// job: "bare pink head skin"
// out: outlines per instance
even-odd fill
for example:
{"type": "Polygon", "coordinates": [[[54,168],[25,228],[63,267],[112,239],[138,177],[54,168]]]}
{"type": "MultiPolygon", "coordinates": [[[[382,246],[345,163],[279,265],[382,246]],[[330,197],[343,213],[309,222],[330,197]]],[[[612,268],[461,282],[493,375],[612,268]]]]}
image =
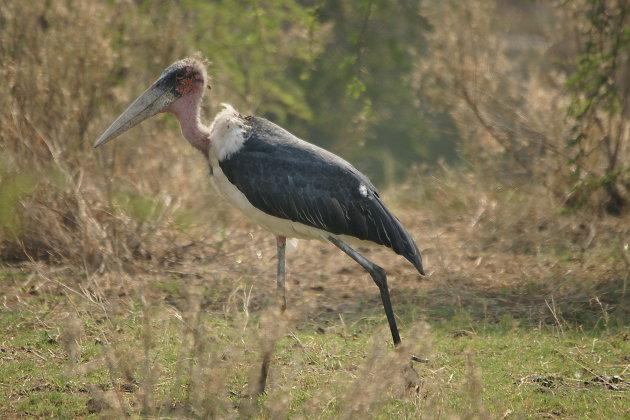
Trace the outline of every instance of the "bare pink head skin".
{"type": "Polygon", "coordinates": [[[98,147],[111,140],[148,118],[162,112],[166,112],[174,115],[178,118],[184,137],[207,157],[209,152],[210,140],[210,130],[200,122],[200,102],[208,83],[208,76],[204,65],[199,59],[191,57],[175,62],[164,71],[160,77],[125,110],[95,142],[94,147],[98,147]]]}

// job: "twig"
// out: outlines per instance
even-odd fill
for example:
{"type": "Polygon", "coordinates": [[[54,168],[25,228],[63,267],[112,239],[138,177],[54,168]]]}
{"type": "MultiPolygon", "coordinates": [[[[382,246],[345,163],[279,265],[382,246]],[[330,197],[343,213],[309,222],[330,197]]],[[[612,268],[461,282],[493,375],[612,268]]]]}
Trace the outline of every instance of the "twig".
{"type": "Polygon", "coordinates": [[[559,318],[556,311],[555,305],[555,301],[552,294],[551,299],[551,304],[550,306],[549,301],[545,298],[545,303],[546,305],[549,309],[560,330],[563,337],[565,336],[565,334],[562,323],[559,318]]]}

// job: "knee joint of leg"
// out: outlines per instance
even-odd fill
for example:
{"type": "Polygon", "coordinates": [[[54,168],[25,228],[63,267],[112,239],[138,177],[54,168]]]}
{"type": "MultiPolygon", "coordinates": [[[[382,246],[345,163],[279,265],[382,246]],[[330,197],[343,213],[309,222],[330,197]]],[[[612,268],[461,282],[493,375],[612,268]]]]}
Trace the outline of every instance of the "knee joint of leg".
{"type": "Polygon", "coordinates": [[[384,269],[379,266],[374,265],[370,273],[375,283],[376,283],[379,288],[384,287],[386,287],[386,273],[384,269]]]}

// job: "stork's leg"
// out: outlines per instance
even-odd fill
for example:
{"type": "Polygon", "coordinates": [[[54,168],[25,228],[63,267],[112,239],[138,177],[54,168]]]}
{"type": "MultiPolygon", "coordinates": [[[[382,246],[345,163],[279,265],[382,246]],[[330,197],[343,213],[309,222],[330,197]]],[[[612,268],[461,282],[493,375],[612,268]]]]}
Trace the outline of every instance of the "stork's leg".
{"type": "Polygon", "coordinates": [[[285,280],[286,275],[285,264],[286,237],[282,236],[276,236],[277,246],[277,295],[280,309],[281,313],[285,312],[286,308],[285,280]]]}
{"type": "Polygon", "coordinates": [[[388,289],[385,270],[370,261],[355,250],[342,241],[329,235],[328,240],[347,254],[364,268],[369,273],[379,289],[384,309],[387,317],[393,340],[394,345],[399,345],[401,341],[396,323],[388,289]]]}
{"type": "MultiPolygon", "coordinates": [[[[284,313],[286,309],[285,277],[286,277],[285,253],[286,247],[286,237],[282,236],[276,236],[277,246],[277,288],[276,292],[280,313],[284,313]]],[[[263,359],[258,384],[258,388],[256,392],[259,396],[265,392],[267,378],[268,376],[271,359],[273,352],[273,343],[270,348],[263,350],[263,359]]]]}

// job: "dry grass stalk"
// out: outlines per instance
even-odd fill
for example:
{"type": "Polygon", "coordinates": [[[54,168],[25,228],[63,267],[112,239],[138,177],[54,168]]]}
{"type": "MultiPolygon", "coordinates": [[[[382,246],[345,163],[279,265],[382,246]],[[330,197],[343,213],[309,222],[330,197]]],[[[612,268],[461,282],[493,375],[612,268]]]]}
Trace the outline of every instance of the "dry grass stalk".
{"type": "MultiPolygon", "coordinates": [[[[190,190],[182,187],[183,180],[203,176],[186,169],[183,162],[167,165],[173,152],[159,145],[164,140],[178,144],[174,139],[152,133],[152,143],[141,145],[147,155],[131,152],[139,145],[114,147],[107,155],[95,155],[90,148],[96,133],[112,115],[102,105],[124,104],[130,97],[115,87],[122,73],[138,74],[129,57],[137,53],[181,49],[173,38],[156,40],[142,34],[142,18],[134,29],[126,24],[125,13],[113,13],[125,4],[110,5],[82,0],[26,3],[17,1],[4,2],[2,10],[3,35],[0,41],[0,53],[3,63],[0,73],[0,124],[3,128],[0,137],[2,148],[0,172],[5,188],[0,188],[0,198],[16,188],[21,190],[19,200],[2,200],[0,213],[18,215],[0,219],[0,254],[4,260],[15,261],[33,259],[68,264],[89,270],[126,269],[143,260],[165,261],[178,252],[173,226],[174,214],[190,190]],[[120,36],[137,36],[135,45],[114,45],[111,30],[118,31],[120,36]]],[[[133,20],[138,9],[127,8],[133,20]]]]}
{"type": "MultiPolygon", "coordinates": [[[[457,125],[462,142],[461,151],[474,168],[513,187],[526,188],[538,197],[547,196],[572,209],[580,200],[588,200],[580,204],[599,213],[603,212],[607,197],[604,191],[596,191],[589,197],[591,189],[573,190],[576,175],[595,178],[605,176],[611,158],[623,169],[630,163],[630,140],[624,115],[619,115],[609,124],[615,126],[616,140],[615,156],[611,157],[609,139],[602,127],[592,126],[576,164],[569,164],[575,157],[575,151],[566,146],[576,122],[566,116],[572,98],[566,87],[572,69],[567,63],[572,63],[580,53],[579,39],[585,19],[585,8],[581,1],[555,7],[553,3],[532,5],[479,1],[463,4],[456,2],[445,2],[427,7],[427,13],[439,16],[440,21],[430,39],[434,48],[431,59],[419,61],[419,73],[423,75],[424,90],[444,105],[457,125]],[[526,11],[531,15],[540,14],[541,20],[523,20],[518,17],[526,11]],[[504,25],[505,19],[513,23],[504,25]]],[[[620,194],[628,195],[627,187],[621,179],[618,185],[620,194]]],[[[620,72],[625,67],[620,61],[620,72]]],[[[623,82],[621,88],[628,88],[623,82]]]]}

